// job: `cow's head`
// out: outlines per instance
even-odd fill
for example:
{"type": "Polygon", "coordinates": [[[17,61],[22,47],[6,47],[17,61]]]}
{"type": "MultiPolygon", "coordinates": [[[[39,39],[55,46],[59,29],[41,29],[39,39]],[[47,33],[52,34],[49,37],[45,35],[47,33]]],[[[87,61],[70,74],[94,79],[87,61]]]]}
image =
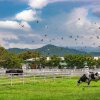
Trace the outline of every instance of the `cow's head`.
{"type": "Polygon", "coordinates": [[[96,72],[95,75],[95,76],[99,81],[100,79],[100,72],[96,72]]]}
{"type": "Polygon", "coordinates": [[[99,80],[100,78],[100,72],[98,72],[99,80]]]}

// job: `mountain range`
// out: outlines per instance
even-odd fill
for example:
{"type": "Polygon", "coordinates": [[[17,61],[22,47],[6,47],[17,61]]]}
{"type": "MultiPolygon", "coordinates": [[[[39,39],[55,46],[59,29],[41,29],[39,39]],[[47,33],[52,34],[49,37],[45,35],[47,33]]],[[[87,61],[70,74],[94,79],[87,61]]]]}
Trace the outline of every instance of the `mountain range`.
{"type": "Polygon", "coordinates": [[[16,54],[26,51],[37,51],[44,55],[48,55],[49,56],[53,55],[64,56],[66,54],[88,54],[96,56],[100,56],[100,51],[99,50],[100,48],[96,49],[98,48],[86,47],[88,48],[83,47],[81,51],[81,47],[60,47],[53,45],[49,44],[47,45],[46,45],[40,48],[36,49],[32,49],[24,48],[26,49],[15,48],[11,48],[7,49],[8,51],[14,53],[18,53],[16,54]]]}
{"type": "Polygon", "coordinates": [[[82,46],[84,47],[78,46],[76,47],[68,47],[70,48],[82,51],[89,52],[100,52],[100,47],[88,47],[82,46]]]}
{"type": "Polygon", "coordinates": [[[12,48],[8,49],[8,51],[14,53],[18,53],[16,54],[26,51],[37,51],[44,55],[49,55],[47,56],[55,55],[62,56],[66,54],[83,54],[87,53],[82,51],[76,50],[71,48],[71,49],[67,47],[60,47],[49,44],[47,45],[46,45],[40,48],[36,49],[27,49],[29,48],[24,49],[16,48],[12,48]]]}

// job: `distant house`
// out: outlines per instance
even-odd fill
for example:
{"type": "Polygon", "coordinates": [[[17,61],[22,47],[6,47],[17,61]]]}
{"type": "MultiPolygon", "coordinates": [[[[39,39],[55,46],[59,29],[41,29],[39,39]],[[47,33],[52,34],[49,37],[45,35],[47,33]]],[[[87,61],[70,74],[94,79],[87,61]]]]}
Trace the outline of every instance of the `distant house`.
{"type": "MultiPolygon", "coordinates": [[[[30,68],[35,69],[39,68],[38,67],[38,64],[35,62],[40,60],[40,58],[38,57],[34,58],[32,58],[24,60],[26,63],[26,65],[27,63],[29,67],[30,65],[30,68]]],[[[25,68],[25,65],[24,66],[25,68]]]]}
{"type": "Polygon", "coordinates": [[[60,58],[63,62],[65,60],[64,57],[60,57],[60,58]]]}
{"type": "MultiPolygon", "coordinates": [[[[51,57],[46,57],[46,60],[49,61],[51,60],[51,57]]],[[[63,62],[65,60],[64,57],[59,57],[63,62]]]]}
{"type": "Polygon", "coordinates": [[[24,64],[22,64],[22,69],[25,70],[29,69],[30,67],[28,63],[24,64]]]}
{"type": "Polygon", "coordinates": [[[62,66],[67,66],[67,63],[65,62],[60,62],[59,65],[62,66]]]}
{"type": "Polygon", "coordinates": [[[100,58],[100,56],[94,56],[94,59],[97,60],[100,58]]]}
{"type": "Polygon", "coordinates": [[[62,68],[67,67],[67,63],[65,62],[59,62],[59,64],[58,68],[61,69],[62,68]]]}
{"type": "Polygon", "coordinates": [[[46,60],[49,61],[52,59],[50,57],[46,57],[46,60]]]}
{"type": "Polygon", "coordinates": [[[26,59],[25,61],[33,62],[34,61],[41,60],[39,59],[41,58],[38,57],[34,58],[26,59]]]}

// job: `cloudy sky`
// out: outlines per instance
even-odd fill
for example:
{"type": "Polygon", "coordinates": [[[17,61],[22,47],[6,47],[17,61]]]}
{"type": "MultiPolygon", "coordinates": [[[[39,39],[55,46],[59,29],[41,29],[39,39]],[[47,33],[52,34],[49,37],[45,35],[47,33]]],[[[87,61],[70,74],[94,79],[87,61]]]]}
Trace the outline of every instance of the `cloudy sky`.
{"type": "Polygon", "coordinates": [[[38,48],[43,46],[47,44],[53,44],[57,46],[62,46],[66,47],[73,46],[87,46],[96,47],[100,46],[100,0],[0,0],[0,43],[3,47],[8,48],[38,48]]]}

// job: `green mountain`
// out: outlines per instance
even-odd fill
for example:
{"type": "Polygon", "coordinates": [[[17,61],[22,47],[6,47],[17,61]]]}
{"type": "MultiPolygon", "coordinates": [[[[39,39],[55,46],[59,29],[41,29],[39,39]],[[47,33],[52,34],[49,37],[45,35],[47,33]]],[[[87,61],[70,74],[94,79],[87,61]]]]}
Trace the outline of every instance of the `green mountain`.
{"type": "Polygon", "coordinates": [[[37,49],[25,49],[15,48],[11,48],[7,50],[14,53],[20,53],[24,51],[28,51],[31,50],[40,52],[41,54],[49,56],[54,55],[62,56],[66,54],[85,54],[86,52],[81,51],[73,49],[72,49],[65,47],[67,48],[63,47],[60,47],[49,44],[50,45],[47,45],[37,49]]]}
{"type": "Polygon", "coordinates": [[[60,47],[49,44],[50,45],[47,45],[41,48],[36,49],[36,51],[40,52],[41,54],[50,56],[53,55],[57,55],[62,56],[66,54],[85,54],[85,52],[80,51],[73,49],[68,48],[66,47],[67,48],[61,47],[60,47]]]}
{"type": "Polygon", "coordinates": [[[32,49],[27,49],[26,47],[26,49],[14,48],[9,48],[8,50],[9,52],[18,54],[19,53],[31,50],[32,49]]]}
{"type": "Polygon", "coordinates": [[[91,52],[88,54],[95,56],[100,56],[100,52],[91,52]]]}

